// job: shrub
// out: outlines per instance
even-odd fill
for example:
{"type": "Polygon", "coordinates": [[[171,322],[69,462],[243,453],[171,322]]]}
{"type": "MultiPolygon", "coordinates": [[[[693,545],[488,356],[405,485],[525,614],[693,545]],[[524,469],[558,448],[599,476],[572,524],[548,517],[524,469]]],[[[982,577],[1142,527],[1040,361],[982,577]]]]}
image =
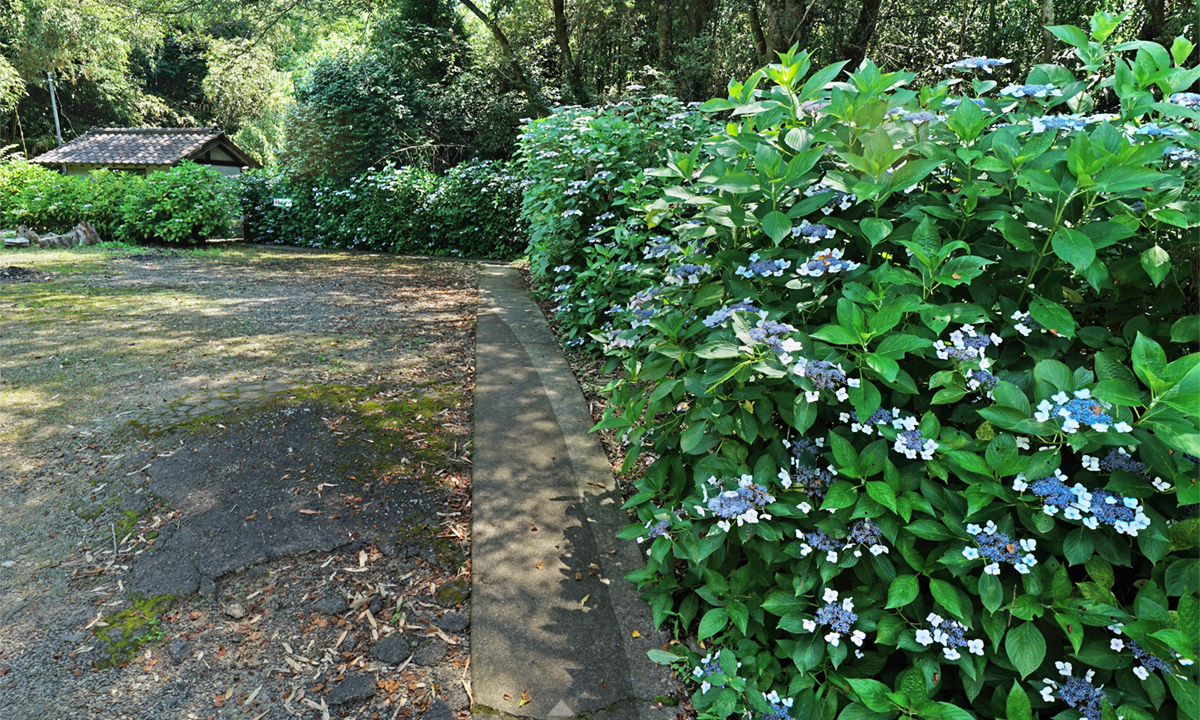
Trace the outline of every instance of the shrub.
{"type": "Polygon", "coordinates": [[[157,171],[144,178],[133,176],[126,181],[121,208],[122,223],[117,230],[118,239],[134,242],[157,241],[171,243],[192,243],[227,235],[234,219],[235,198],[233,182],[211,168],[190,162],[184,162],[167,171],[157,171]]]}
{"type": "Polygon", "coordinates": [[[380,170],[373,169],[342,184],[330,178],[314,182],[272,171],[246,172],[240,182],[248,238],[263,242],[378,251],[480,257],[512,257],[522,250],[525,235],[518,217],[520,179],[511,165],[493,161],[476,161],[458,165],[442,177],[422,168],[387,166],[380,170]],[[276,197],[291,200],[291,207],[275,206],[276,197]]]}
{"type": "Polygon", "coordinates": [[[644,183],[643,168],[659,164],[668,149],[687,149],[712,132],[711,123],[701,114],[662,94],[648,98],[635,94],[631,99],[590,108],[572,107],[556,108],[550,116],[528,122],[520,136],[520,161],[528,178],[522,200],[522,217],[530,229],[529,253],[534,277],[544,278],[551,267],[572,263],[583,257],[595,233],[601,231],[611,216],[619,187],[629,179],[644,183]]]}
{"type": "MultiPolygon", "coordinates": [[[[643,587],[657,623],[696,633],[704,653],[675,644],[650,656],[676,665],[700,686],[691,699],[701,717],[835,718],[1196,718],[1200,564],[1197,558],[1200,366],[1197,296],[1197,95],[1182,93],[1200,74],[1178,66],[1193,47],[1181,37],[1169,51],[1151,42],[1102,47],[1118,20],[1098,14],[1089,33],[1065,26],[1053,31],[1075,47],[1085,78],[1058,66],[1036,66],[1023,85],[1003,88],[974,71],[967,83],[909,89],[910,73],[882,73],[869,62],[839,83],[840,64],[811,72],[807,54],[788,53],[704,109],[733,112],[725,132],[687,154],[674,152],[663,170],[675,183],[644,208],[647,224],[670,239],[628,271],[654,284],[612,308],[613,327],[592,333],[625,368],[601,427],[618,429],[629,443],[627,470],[643,452],[654,458],[627,504],[639,520],[620,534],[644,543],[648,566],[628,576],[643,587]],[[1098,108],[1107,87],[1116,95],[1113,108],[1098,108]]],[[[619,246],[583,243],[580,275],[607,266],[619,246]]],[[[543,210],[536,238],[564,225],[543,210]]],[[[551,191],[542,187],[531,202],[549,208],[551,191]]],[[[585,288],[598,295],[605,278],[596,273],[585,288]]]]}
{"type": "Polygon", "coordinates": [[[0,223],[13,227],[24,224],[40,233],[67,232],[82,220],[91,222],[103,238],[113,239],[122,220],[120,207],[132,177],[126,173],[101,170],[86,176],[65,176],[53,170],[13,157],[0,164],[0,223]]]}

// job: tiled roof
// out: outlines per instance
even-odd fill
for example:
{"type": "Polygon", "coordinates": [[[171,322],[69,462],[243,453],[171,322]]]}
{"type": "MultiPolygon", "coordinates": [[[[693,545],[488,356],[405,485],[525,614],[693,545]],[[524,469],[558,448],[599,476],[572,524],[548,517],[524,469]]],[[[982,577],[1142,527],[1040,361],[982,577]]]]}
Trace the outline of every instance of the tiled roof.
{"type": "Polygon", "coordinates": [[[113,166],[172,165],[191,156],[213,141],[224,138],[224,133],[216,128],[94,128],[65,145],[33,158],[32,162],[49,165],[84,164],[113,166]]]}

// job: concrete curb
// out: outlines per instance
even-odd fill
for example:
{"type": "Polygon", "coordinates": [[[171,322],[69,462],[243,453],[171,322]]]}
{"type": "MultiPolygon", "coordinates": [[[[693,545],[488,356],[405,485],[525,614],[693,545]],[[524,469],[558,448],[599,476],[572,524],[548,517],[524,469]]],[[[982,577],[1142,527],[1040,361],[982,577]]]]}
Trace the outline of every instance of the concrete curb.
{"type": "Polygon", "coordinates": [[[532,302],[516,269],[484,265],[480,270],[476,365],[473,522],[472,679],[476,717],[568,718],[572,717],[662,719],[674,717],[674,709],[654,707],[653,697],[671,694],[675,686],[666,669],[652,664],[644,654],[667,640],[652,630],[651,612],[623,575],[644,565],[636,544],[614,537],[627,522],[609,464],[596,436],[587,433],[593,423],[580,390],[537,306],[532,302]]]}

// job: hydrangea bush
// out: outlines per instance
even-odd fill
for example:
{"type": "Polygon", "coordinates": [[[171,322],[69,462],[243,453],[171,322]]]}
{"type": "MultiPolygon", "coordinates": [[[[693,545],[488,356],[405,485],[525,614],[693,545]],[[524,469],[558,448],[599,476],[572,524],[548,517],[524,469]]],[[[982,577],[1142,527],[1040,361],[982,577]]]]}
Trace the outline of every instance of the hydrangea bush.
{"type": "Polygon", "coordinates": [[[474,257],[511,258],[523,250],[526,234],[520,219],[521,179],[514,165],[493,161],[471,161],[456,166],[441,176],[420,167],[388,165],[346,180],[293,178],[276,169],[242,174],[241,199],[248,237],[260,242],[320,247],[474,257]]]}
{"type": "Polygon", "coordinates": [[[652,247],[672,239],[650,231],[637,209],[661,193],[665,183],[643,171],[661,164],[668,150],[687,150],[714,131],[713,122],[696,108],[664,95],[643,96],[639,86],[629,86],[626,99],[594,107],[571,106],[555,109],[549,117],[528,121],[519,137],[519,160],[525,172],[522,214],[530,233],[529,253],[532,275],[560,301],[560,318],[573,344],[590,343],[587,333],[609,320],[602,314],[616,298],[629,298],[649,283],[628,269],[640,262],[654,259],[652,247]]]}
{"type": "Polygon", "coordinates": [[[25,225],[42,234],[68,231],[81,221],[86,220],[92,223],[104,239],[115,239],[123,222],[121,207],[132,185],[140,180],[121,171],[97,170],[86,176],[68,176],[17,157],[10,157],[0,164],[0,224],[12,228],[25,225]]]}
{"type": "MultiPolygon", "coordinates": [[[[1200,319],[1197,315],[1197,99],[1188,92],[1200,70],[1182,67],[1194,48],[1180,37],[1169,50],[1148,42],[1105,45],[1120,18],[1098,15],[1089,32],[1062,26],[1053,30],[1077,49],[1078,68],[1037,65],[1022,84],[1001,87],[987,74],[1003,60],[955,63],[936,87],[909,88],[910,73],[882,73],[870,62],[846,76],[840,64],[813,71],[807,54],[792,51],[702,108],[729,119],[722,132],[652,172],[666,187],[643,206],[646,231],[621,250],[636,291],[596,310],[612,324],[590,334],[624,369],[601,427],[617,429],[628,443],[627,467],[648,454],[653,460],[626,506],[640,519],[621,534],[643,543],[648,567],[629,576],[643,587],[656,618],[700,644],[652,650],[654,660],[675,665],[697,683],[692,703],[702,718],[1062,718],[1198,718],[1196,658],[1200,628],[1197,458],[1200,454],[1200,319]]],[[[563,173],[557,206],[548,188],[535,188],[534,265],[559,266],[576,303],[610,296],[612,245],[580,242],[608,190],[575,207],[563,190],[595,176],[563,173]],[[566,251],[537,233],[564,233],[566,251]]]]}
{"type": "Polygon", "coordinates": [[[135,242],[195,243],[211,238],[228,237],[232,229],[237,205],[235,182],[210,167],[186,161],[166,171],[155,171],[144,177],[130,176],[124,180],[120,211],[121,223],[116,229],[117,239],[135,242]]]}

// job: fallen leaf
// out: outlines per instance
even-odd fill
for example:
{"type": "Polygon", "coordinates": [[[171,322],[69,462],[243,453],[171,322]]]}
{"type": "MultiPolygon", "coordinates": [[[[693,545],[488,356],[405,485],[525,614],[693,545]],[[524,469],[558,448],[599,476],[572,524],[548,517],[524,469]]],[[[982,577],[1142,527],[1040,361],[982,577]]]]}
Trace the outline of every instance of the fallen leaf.
{"type": "Polygon", "coordinates": [[[635,630],[633,630],[630,636],[636,638],[640,637],[640,635],[639,631],[635,630]]]}
{"type": "Polygon", "coordinates": [[[308,509],[300,509],[299,512],[303,514],[307,514],[312,515],[320,514],[319,511],[312,510],[308,509]]]}
{"type": "Polygon", "coordinates": [[[578,570],[575,574],[575,580],[579,582],[582,578],[582,574],[578,570]]]}
{"type": "Polygon", "coordinates": [[[519,706],[522,706],[531,702],[531,698],[528,695],[528,691],[523,691],[521,695],[521,701],[519,702],[519,706]]]}
{"type": "Polygon", "coordinates": [[[252,515],[254,514],[246,516],[245,520],[247,521],[255,519],[256,515],[252,515]]]}
{"type": "Polygon", "coordinates": [[[590,599],[590,594],[584,596],[584,597],[581,601],[581,605],[585,605],[588,600],[590,599]]]}
{"type": "Polygon", "coordinates": [[[543,568],[543,561],[539,560],[535,565],[536,569],[540,569],[539,570],[543,568]]]}

